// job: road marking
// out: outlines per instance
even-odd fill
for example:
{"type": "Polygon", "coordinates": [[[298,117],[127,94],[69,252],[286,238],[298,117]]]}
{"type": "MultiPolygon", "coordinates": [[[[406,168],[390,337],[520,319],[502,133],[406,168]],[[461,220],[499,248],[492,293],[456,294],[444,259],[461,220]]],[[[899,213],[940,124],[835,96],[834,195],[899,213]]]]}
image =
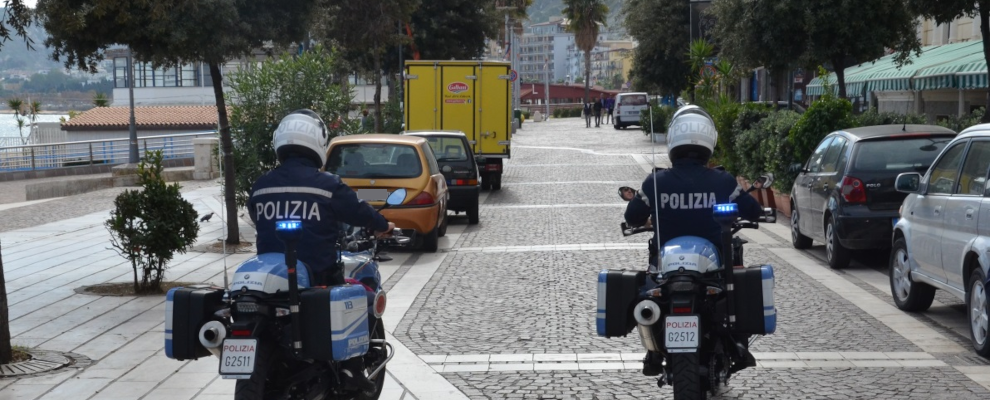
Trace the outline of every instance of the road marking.
{"type": "Polygon", "coordinates": [[[547,245],[523,246],[501,246],[479,247],[463,247],[450,250],[454,252],[483,252],[487,253],[494,252],[500,253],[507,252],[536,252],[559,251],[590,251],[613,250],[644,250],[648,248],[647,243],[597,243],[595,244],[569,244],[547,245]]]}
{"type": "Polygon", "coordinates": [[[562,208],[583,208],[606,207],[624,207],[628,204],[624,202],[622,203],[611,203],[589,204],[563,204],[541,205],[484,205],[485,208],[508,209],[526,209],[530,208],[535,209],[562,208]]]}
{"type": "Polygon", "coordinates": [[[845,299],[887,326],[926,352],[953,353],[967,351],[965,349],[915,318],[899,310],[837,274],[821,267],[818,261],[797,250],[782,248],[771,248],[766,249],[775,254],[787,263],[845,299]]]}
{"type": "Polygon", "coordinates": [[[553,185],[576,184],[592,184],[613,185],[620,186],[624,183],[632,184],[634,185],[640,183],[640,181],[635,181],[629,180],[631,181],[570,181],[548,182],[514,182],[510,184],[514,186],[539,185],[553,185]]]}

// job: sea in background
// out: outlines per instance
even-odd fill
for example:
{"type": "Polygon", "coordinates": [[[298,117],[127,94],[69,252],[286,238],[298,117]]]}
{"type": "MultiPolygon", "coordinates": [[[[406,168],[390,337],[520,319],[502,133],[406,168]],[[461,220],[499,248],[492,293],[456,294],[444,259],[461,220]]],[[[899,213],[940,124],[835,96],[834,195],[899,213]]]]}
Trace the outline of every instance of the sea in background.
{"type": "MultiPolygon", "coordinates": [[[[19,137],[20,135],[16,120],[14,114],[0,114],[0,137],[19,137]]],[[[39,122],[59,122],[60,117],[68,118],[68,115],[54,114],[38,114],[36,121],[39,122]]],[[[25,126],[23,129],[23,134],[26,138],[29,133],[29,121],[26,117],[25,126]]]]}

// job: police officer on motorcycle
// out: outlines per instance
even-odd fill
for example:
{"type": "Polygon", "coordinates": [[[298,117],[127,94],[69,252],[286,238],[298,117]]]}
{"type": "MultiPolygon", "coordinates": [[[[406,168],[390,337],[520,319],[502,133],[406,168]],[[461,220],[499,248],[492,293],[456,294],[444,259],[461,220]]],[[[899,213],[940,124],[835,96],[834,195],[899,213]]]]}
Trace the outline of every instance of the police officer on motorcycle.
{"type": "MultiPolygon", "coordinates": [[[[259,254],[272,252],[281,253],[285,251],[284,244],[276,237],[275,220],[301,219],[304,232],[297,247],[297,259],[306,264],[315,282],[321,285],[343,284],[343,272],[337,265],[337,242],[340,222],[372,229],[379,235],[389,234],[396,227],[368,204],[358,199],[356,193],[337,176],[320,170],[326,161],[330,138],[326,125],[315,111],[304,109],[292,112],[282,119],[273,136],[273,143],[279,165],[259,178],[253,185],[247,207],[257,231],[257,250],[259,254]]],[[[363,358],[355,357],[343,363],[345,374],[352,379],[351,383],[365,390],[374,389],[374,384],[364,374],[363,358]]]]}
{"type": "MultiPolygon", "coordinates": [[[[672,168],[658,170],[646,178],[637,196],[630,201],[624,215],[626,223],[632,226],[643,226],[652,221],[655,236],[650,241],[650,267],[658,265],[659,251],[668,240],[682,236],[695,236],[703,238],[718,246],[732,244],[722,244],[721,227],[713,218],[713,205],[731,202],[738,204],[740,218],[756,222],[762,214],[762,209],[757,201],[745,192],[732,175],[722,170],[706,167],[717,143],[717,133],[711,117],[700,107],[690,105],[681,108],[674,114],[667,133],[668,152],[672,168]]],[[[644,361],[644,375],[657,375],[662,371],[660,356],[650,352],[644,361]]]]}

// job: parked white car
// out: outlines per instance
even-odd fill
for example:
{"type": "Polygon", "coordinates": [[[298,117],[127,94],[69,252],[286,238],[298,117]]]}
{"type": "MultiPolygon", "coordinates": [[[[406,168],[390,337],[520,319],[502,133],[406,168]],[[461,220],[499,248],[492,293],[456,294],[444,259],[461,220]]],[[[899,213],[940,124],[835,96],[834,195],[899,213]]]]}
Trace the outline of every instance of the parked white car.
{"type": "Polygon", "coordinates": [[[644,92],[631,92],[629,93],[620,93],[616,95],[613,117],[613,125],[615,129],[623,129],[628,126],[635,125],[640,126],[640,111],[647,110],[648,104],[648,95],[644,92]]]}
{"type": "Polygon", "coordinates": [[[981,124],[965,130],[945,147],[925,176],[915,173],[902,173],[896,178],[896,190],[909,193],[902,204],[899,220],[895,220],[890,266],[890,280],[893,297],[898,308],[907,311],[923,311],[931,306],[936,289],[944,290],[965,301],[973,345],[977,353],[990,358],[990,339],[987,334],[990,323],[987,291],[990,262],[990,187],[986,184],[990,170],[990,124],[981,124]]]}

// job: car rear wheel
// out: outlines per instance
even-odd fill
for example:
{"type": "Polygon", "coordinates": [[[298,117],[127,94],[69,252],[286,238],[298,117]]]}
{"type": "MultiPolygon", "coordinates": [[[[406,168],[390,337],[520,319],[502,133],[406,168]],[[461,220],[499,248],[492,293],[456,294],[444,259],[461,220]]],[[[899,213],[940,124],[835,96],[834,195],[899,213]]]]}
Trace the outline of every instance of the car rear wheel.
{"type": "Polygon", "coordinates": [[[796,207],[791,203],[791,224],[792,244],[795,249],[809,249],[812,245],[812,239],[809,237],[802,234],[799,228],[799,215],[796,207]]]}
{"type": "Polygon", "coordinates": [[[490,174],[482,174],[479,176],[481,179],[481,189],[484,190],[489,190],[491,189],[491,185],[490,174]]]}
{"type": "Polygon", "coordinates": [[[435,228],[438,230],[438,237],[444,237],[446,234],[448,223],[449,216],[448,216],[446,211],[445,210],[444,215],[444,216],[439,227],[435,228]]]}
{"type": "Polygon", "coordinates": [[[970,289],[967,295],[967,307],[969,320],[971,321],[971,330],[972,340],[974,348],[978,354],[984,357],[990,357],[990,323],[990,303],[988,303],[988,299],[986,287],[986,277],[981,269],[977,267],[970,276],[970,289]]]}
{"type": "Polygon", "coordinates": [[[914,282],[910,279],[910,267],[905,239],[901,238],[894,242],[889,263],[889,276],[892,294],[896,306],[903,311],[916,312],[927,310],[931,305],[934,299],[936,289],[924,283],[914,282]]]}
{"type": "Polygon", "coordinates": [[[850,260],[850,250],[843,247],[838,238],[837,235],[835,220],[834,216],[831,216],[827,223],[825,235],[826,243],[826,255],[829,265],[833,269],[842,269],[848,267],[850,260]]]}
{"type": "Polygon", "coordinates": [[[420,247],[422,251],[429,252],[436,252],[438,248],[439,232],[439,227],[436,227],[430,232],[425,235],[421,237],[420,247]]]}
{"type": "Polygon", "coordinates": [[[501,189],[502,181],[502,174],[500,173],[494,173],[488,176],[492,177],[491,178],[491,189],[497,191],[501,189]]]}

